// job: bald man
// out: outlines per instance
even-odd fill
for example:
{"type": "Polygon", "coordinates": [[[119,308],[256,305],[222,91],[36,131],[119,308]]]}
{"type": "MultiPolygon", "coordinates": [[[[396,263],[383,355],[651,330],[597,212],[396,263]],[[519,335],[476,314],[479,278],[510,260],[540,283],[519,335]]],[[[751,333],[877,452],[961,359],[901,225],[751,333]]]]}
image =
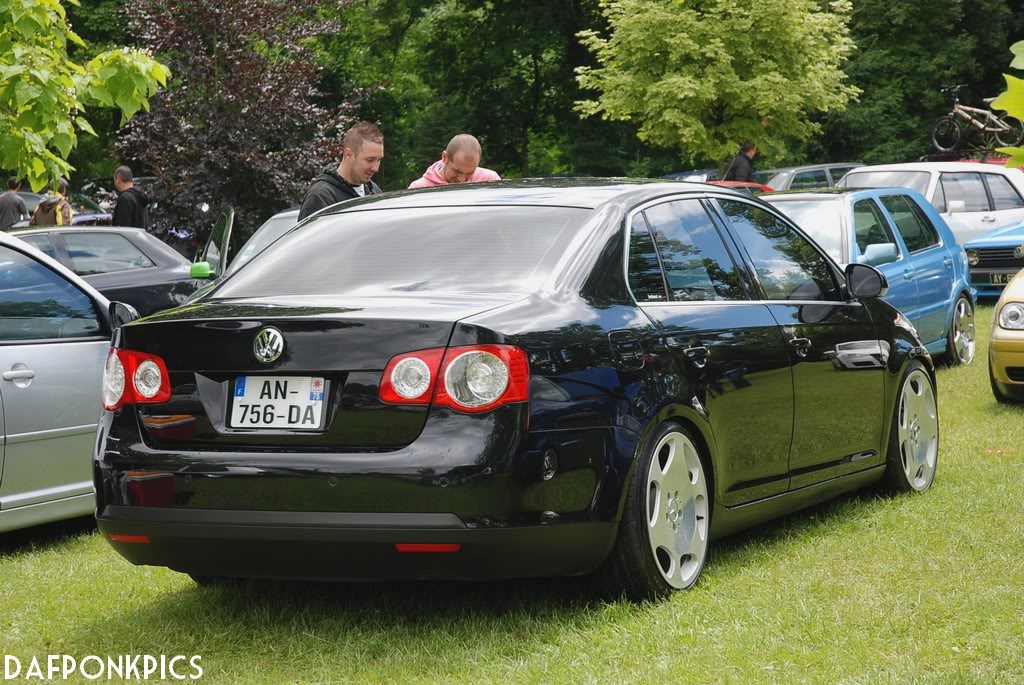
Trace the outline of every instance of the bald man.
{"type": "Polygon", "coordinates": [[[449,184],[489,182],[502,180],[495,171],[478,166],[481,159],[481,147],[479,142],[474,136],[467,134],[459,134],[452,139],[442,153],[441,160],[433,164],[424,172],[423,176],[409,185],[410,189],[423,188],[449,184]]]}

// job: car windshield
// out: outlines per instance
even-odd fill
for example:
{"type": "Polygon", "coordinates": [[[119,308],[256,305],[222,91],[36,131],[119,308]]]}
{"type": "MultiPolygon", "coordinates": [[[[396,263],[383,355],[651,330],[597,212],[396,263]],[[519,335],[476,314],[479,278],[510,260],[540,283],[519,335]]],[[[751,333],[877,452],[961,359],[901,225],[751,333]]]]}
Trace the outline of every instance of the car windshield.
{"type": "Polygon", "coordinates": [[[297,223],[297,213],[290,212],[284,215],[276,215],[267,220],[246,242],[230,264],[227,273],[233,273],[263,250],[297,223]]]}
{"type": "Polygon", "coordinates": [[[769,202],[793,221],[835,260],[840,263],[844,262],[842,244],[842,218],[841,214],[842,204],[838,199],[812,200],[776,200],[767,195],[762,198],[769,202]]]}
{"type": "Polygon", "coordinates": [[[284,235],[231,277],[212,295],[216,299],[301,295],[437,292],[463,293],[498,292],[531,292],[549,273],[591,212],[585,209],[561,207],[492,206],[488,207],[450,207],[365,210],[326,215],[284,235]]]}
{"type": "Polygon", "coordinates": [[[838,185],[842,187],[855,188],[884,188],[895,187],[911,189],[923,194],[927,192],[931,174],[925,171],[868,171],[852,170],[844,176],[838,185]]]}

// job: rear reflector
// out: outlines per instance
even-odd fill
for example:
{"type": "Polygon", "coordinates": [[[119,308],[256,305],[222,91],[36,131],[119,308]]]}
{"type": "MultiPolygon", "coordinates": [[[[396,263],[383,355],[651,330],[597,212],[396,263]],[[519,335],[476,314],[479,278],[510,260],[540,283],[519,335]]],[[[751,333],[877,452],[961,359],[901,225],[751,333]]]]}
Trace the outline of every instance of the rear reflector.
{"type": "Polygon", "coordinates": [[[117,542],[135,544],[150,544],[150,536],[144,535],[111,534],[109,537],[112,542],[117,542]]]}
{"type": "Polygon", "coordinates": [[[411,553],[451,553],[460,551],[462,545],[457,543],[451,544],[429,544],[407,543],[396,543],[395,547],[398,552],[411,553]]]}

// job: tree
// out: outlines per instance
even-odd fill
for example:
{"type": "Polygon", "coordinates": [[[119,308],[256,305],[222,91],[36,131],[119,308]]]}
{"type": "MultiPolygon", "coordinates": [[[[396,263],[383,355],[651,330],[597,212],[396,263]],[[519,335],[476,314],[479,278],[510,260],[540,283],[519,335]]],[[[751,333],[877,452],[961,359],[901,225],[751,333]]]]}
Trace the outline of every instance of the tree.
{"type": "Polygon", "coordinates": [[[97,105],[120,109],[123,122],[131,119],[166,82],[168,70],[145,53],[126,49],[102,52],[82,66],[69,57],[69,43],[83,47],[85,43],[69,26],[65,9],[59,0],[4,0],[0,5],[0,132],[0,168],[11,169],[38,191],[48,184],[55,185],[59,177],[68,176],[72,168],[67,159],[78,143],[79,132],[94,133],[86,115],[86,106],[97,105]]]}
{"type": "Polygon", "coordinates": [[[930,152],[929,132],[935,120],[949,111],[952,102],[940,91],[943,84],[970,84],[961,97],[968,103],[981,106],[981,98],[993,95],[1001,84],[1000,73],[1005,63],[999,57],[1008,45],[1009,35],[1020,29],[1020,16],[1015,18],[1007,0],[941,0],[927,3],[916,0],[857,0],[851,21],[851,34],[857,46],[846,68],[851,82],[862,90],[865,95],[842,112],[830,114],[824,120],[823,152],[816,156],[834,160],[879,163],[912,160],[930,152]]]}
{"type": "Polygon", "coordinates": [[[236,210],[237,235],[244,237],[274,212],[299,201],[312,178],[328,163],[337,166],[340,138],[351,114],[352,93],[339,97],[333,106],[324,106],[318,84],[321,71],[312,58],[309,41],[337,29],[334,23],[315,20],[319,0],[224,0],[212,3],[205,0],[138,0],[127,7],[130,26],[147,48],[165,57],[175,70],[176,80],[154,100],[151,111],[133,121],[122,133],[117,148],[124,158],[161,179],[151,187],[153,199],[159,201],[159,229],[171,226],[190,229],[201,239],[209,231],[213,219],[197,209],[205,204],[214,207],[226,201],[236,210]]]}
{"type": "Polygon", "coordinates": [[[770,155],[782,155],[793,142],[811,139],[821,128],[811,117],[814,113],[843,109],[858,90],[846,83],[841,65],[854,46],[848,35],[849,0],[834,0],[825,11],[818,0],[696,0],[684,3],[677,0],[604,0],[602,7],[612,32],[606,37],[590,29],[581,34],[583,42],[594,54],[599,66],[577,70],[580,85],[598,92],[597,98],[578,102],[582,114],[638,123],[640,139],[662,146],[679,149],[694,159],[718,160],[735,153],[739,143],[750,139],[770,155]]]}
{"type": "MultiPolygon", "coordinates": [[[[1004,75],[1008,89],[998,97],[992,104],[992,108],[1005,111],[1011,116],[1024,122],[1024,80],[1010,75],[1004,75]]],[[[1024,146],[999,148],[999,151],[1010,156],[1006,166],[1013,167],[1024,167],[1024,146]]],[[[1010,65],[1012,69],[1024,70],[1024,41],[1020,41],[1011,46],[1010,50],[1014,54],[1014,58],[1010,65]]]]}

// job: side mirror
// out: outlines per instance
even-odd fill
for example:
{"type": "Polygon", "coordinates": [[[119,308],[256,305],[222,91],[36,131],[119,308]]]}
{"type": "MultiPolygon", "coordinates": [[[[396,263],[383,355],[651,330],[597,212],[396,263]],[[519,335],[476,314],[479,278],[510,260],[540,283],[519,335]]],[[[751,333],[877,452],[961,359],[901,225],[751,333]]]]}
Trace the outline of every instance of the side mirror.
{"type": "Polygon", "coordinates": [[[212,278],[212,271],[209,262],[202,261],[200,262],[195,262],[191,264],[190,273],[190,277],[194,279],[204,280],[212,278]]]}
{"type": "Polygon", "coordinates": [[[898,255],[898,251],[896,245],[892,243],[884,243],[868,245],[861,256],[858,258],[858,262],[874,266],[879,266],[897,261],[898,255]]]}
{"type": "Polygon", "coordinates": [[[888,290],[887,278],[876,267],[866,264],[854,263],[848,265],[845,270],[848,291],[854,298],[864,299],[884,296],[888,290]]]}
{"type": "Polygon", "coordinates": [[[115,331],[121,328],[123,325],[140,318],[136,309],[130,305],[120,302],[111,302],[108,310],[111,329],[115,331]]]}
{"type": "Polygon", "coordinates": [[[966,208],[966,203],[962,200],[952,200],[947,203],[947,211],[949,214],[960,213],[964,212],[966,208]]]}

